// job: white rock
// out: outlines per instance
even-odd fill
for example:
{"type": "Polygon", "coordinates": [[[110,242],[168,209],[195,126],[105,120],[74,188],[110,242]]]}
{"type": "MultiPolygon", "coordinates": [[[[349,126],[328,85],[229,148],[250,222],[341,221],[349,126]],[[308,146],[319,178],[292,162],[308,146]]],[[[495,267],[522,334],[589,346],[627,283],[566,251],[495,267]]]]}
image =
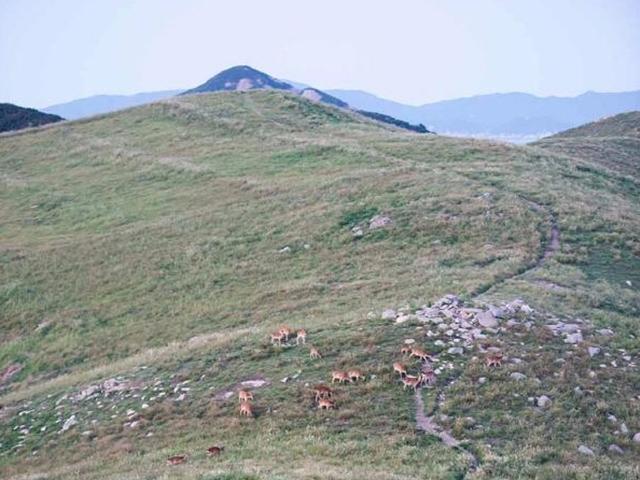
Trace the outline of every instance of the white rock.
{"type": "Polygon", "coordinates": [[[517,381],[523,380],[527,378],[526,375],[523,374],[519,372],[514,372],[510,374],[510,378],[511,378],[517,381]]]}
{"type": "Polygon", "coordinates": [[[443,346],[446,344],[441,340],[439,339],[434,342],[435,347],[436,346],[443,346]]]}
{"type": "Polygon", "coordinates": [[[620,426],[620,431],[623,435],[627,435],[629,434],[629,430],[625,423],[622,423],[620,426]]]}
{"type": "Polygon", "coordinates": [[[289,246],[285,246],[279,250],[279,253],[286,253],[291,252],[291,248],[289,246]]]}
{"type": "Polygon", "coordinates": [[[478,379],[478,383],[481,384],[487,383],[485,382],[487,381],[486,377],[481,377],[478,379]]]}
{"type": "Polygon", "coordinates": [[[369,224],[369,230],[373,230],[391,225],[392,224],[392,220],[390,217],[382,215],[376,215],[370,219],[369,224]]]}
{"type": "Polygon", "coordinates": [[[352,228],[351,232],[354,238],[360,238],[364,236],[364,233],[361,227],[360,227],[357,226],[352,228]]]}
{"type": "Polygon", "coordinates": [[[640,443],[640,432],[636,432],[633,437],[633,441],[636,443],[640,443]]]}
{"type": "Polygon", "coordinates": [[[550,398],[545,395],[541,395],[543,396],[538,397],[536,401],[537,406],[544,409],[550,406],[552,402],[550,398]]]}
{"type": "Polygon", "coordinates": [[[599,347],[591,346],[589,347],[588,348],[588,352],[590,357],[593,357],[597,355],[601,352],[601,349],[599,347]]]}
{"type": "Polygon", "coordinates": [[[464,353],[464,349],[461,347],[450,347],[447,352],[450,354],[457,355],[461,355],[464,353]]]}
{"type": "Polygon", "coordinates": [[[415,339],[409,338],[408,338],[404,340],[404,344],[409,345],[415,344],[415,339]]]}
{"type": "Polygon", "coordinates": [[[612,453],[619,454],[624,454],[624,451],[619,446],[615,444],[611,444],[608,448],[608,451],[612,453]]]}
{"type": "Polygon", "coordinates": [[[64,432],[68,430],[72,427],[78,424],[75,414],[72,415],[66,420],[62,427],[61,431],[64,432]]]}
{"type": "Polygon", "coordinates": [[[567,335],[564,341],[566,343],[571,344],[575,344],[579,343],[583,341],[582,333],[578,331],[578,332],[570,334],[567,335]]]}
{"type": "Polygon", "coordinates": [[[584,445],[580,445],[578,448],[578,452],[584,454],[584,455],[595,456],[594,452],[588,447],[584,445]]]}
{"type": "Polygon", "coordinates": [[[494,316],[490,311],[484,311],[486,312],[481,312],[476,315],[476,319],[481,326],[485,328],[495,328],[498,326],[498,322],[494,316]]]}
{"type": "Polygon", "coordinates": [[[397,313],[395,310],[391,309],[384,309],[382,313],[381,318],[384,320],[395,320],[397,313]]]}
{"type": "Polygon", "coordinates": [[[607,418],[610,422],[615,423],[617,422],[617,418],[614,415],[610,414],[607,418]]]}

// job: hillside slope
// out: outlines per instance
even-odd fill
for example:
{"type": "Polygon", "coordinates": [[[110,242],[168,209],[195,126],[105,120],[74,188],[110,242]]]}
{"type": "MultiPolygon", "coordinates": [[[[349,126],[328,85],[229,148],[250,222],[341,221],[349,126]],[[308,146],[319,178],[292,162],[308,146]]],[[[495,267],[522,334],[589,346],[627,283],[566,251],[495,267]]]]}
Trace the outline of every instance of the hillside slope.
{"type": "Polygon", "coordinates": [[[7,103],[0,103],[0,132],[16,130],[43,125],[64,120],[56,115],[47,114],[34,109],[21,107],[7,103]]]}
{"type": "Polygon", "coordinates": [[[640,112],[636,111],[616,115],[550,136],[532,144],[546,150],[585,160],[594,165],[604,167],[613,172],[633,177],[636,181],[640,181],[640,112]]]}
{"type": "MultiPolygon", "coordinates": [[[[631,478],[640,474],[639,447],[630,438],[640,427],[637,320],[640,309],[640,192],[636,185],[594,169],[581,169],[582,160],[543,150],[403,132],[340,109],[273,89],[178,97],[111,115],[0,138],[0,380],[0,467],[4,478],[125,478],[262,479],[291,478],[631,478]],[[414,393],[399,384],[390,364],[401,359],[400,347],[412,340],[435,356],[436,382],[414,393]],[[333,368],[364,370],[366,381],[337,387],[337,411],[317,411],[309,386],[330,381],[333,368]],[[269,334],[284,324],[307,329],[307,346],[270,346],[269,334]],[[254,388],[257,419],[238,418],[236,389],[244,383],[254,388]],[[507,355],[502,367],[487,368],[483,361],[489,347],[499,348],[507,355]],[[509,307],[488,315],[486,307],[521,298],[534,309],[509,307]],[[453,449],[433,435],[436,424],[462,443],[453,449]],[[179,453],[190,456],[185,465],[166,466],[166,458],[179,453]],[[205,449],[217,443],[226,446],[220,457],[207,457],[205,449]],[[461,311],[452,299],[437,303],[447,293],[477,310],[461,311]],[[320,348],[322,360],[309,359],[309,345],[320,348]],[[589,446],[597,456],[580,454],[578,446],[589,446]],[[630,433],[614,434],[624,422],[630,433]],[[623,455],[607,450],[615,442],[623,455]],[[601,349],[592,359],[587,346],[601,349]]],[[[404,358],[413,373],[420,364],[404,358]]]]}

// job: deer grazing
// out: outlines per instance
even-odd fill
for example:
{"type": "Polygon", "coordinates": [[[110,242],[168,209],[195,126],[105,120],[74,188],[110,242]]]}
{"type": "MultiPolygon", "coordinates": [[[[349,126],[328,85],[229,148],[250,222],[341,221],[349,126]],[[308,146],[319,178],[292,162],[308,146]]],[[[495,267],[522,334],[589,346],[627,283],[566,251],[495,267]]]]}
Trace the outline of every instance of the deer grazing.
{"type": "Polygon", "coordinates": [[[275,344],[282,345],[284,338],[283,334],[279,331],[278,332],[270,334],[270,339],[272,344],[275,344]]]}
{"type": "Polygon", "coordinates": [[[501,367],[504,356],[502,352],[492,352],[488,353],[485,359],[485,363],[487,367],[501,367]]]}
{"type": "Polygon", "coordinates": [[[240,404],[239,411],[241,416],[253,417],[254,415],[253,409],[251,403],[247,401],[248,402],[241,402],[240,404]]]}
{"type": "Polygon", "coordinates": [[[243,389],[240,389],[238,393],[239,401],[242,402],[247,402],[254,399],[253,393],[247,390],[243,389]]]}
{"type": "Polygon", "coordinates": [[[282,326],[278,331],[282,336],[285,342],[289,340],[293,335],[294,334],[294,330],[287,326],[282,326]]]}
{"type": "Polygon", "coordinates": [[[367,379],[363,372],[359,369],[352,369],[347,372],[347,374],[351,382],[355,382],[359,380],[363,380],[367,379]]]}
{"type": "Polygon", "coordinates": [[[417,376],[407,375],[406,376],[402,378],[403,388],[405,391],[407,387],[413,388],[415,392],[421,386],[423,379],[422,373],[417,376]]]}
{"type": "Polygon", "coordinates": [[[334,400],[327,398],[320,398],[318,402],[318,408],[324,410],[332,409],[336,409],[336,405],[334,400]]]}
{"type": "Polygon", "coordinates": [[[169,457],[167,460],[167,464],[170,465],[177,465],[182,464],[186,462],[187,456],[185,455],[174,455],[176,456],[169,457]]]}
{"type": "Polygon", "coordinates": [[[311,359],[321,359],[322,357],[322,356],[319,350],[315,347],[310,347],[310,352],[309,354],[311,359]]]}
{"type": "Polygon", "coordinates": [[[404,378],[407,374],[407,370],[406,366],[399,362],[394,362],[393,367],[394,372],[399,374],[401,378],[404,378]]]}
{"type": "Polygon", "coordinates": [[[314,393],[316,402],[324,398],[332,398],[334,394],[334,391],[329,387],[325,385],[315,385],[312,390],[314,393]]]}
{"type": "Polygon", "coordinates": [[[297,345],[301,344],[299,343],[306,344],[306,337],[307,333],[305,329],[299,329],[296,333],[296,345],[297,345]]]}
{"type": "Polygon", "coordinates": [[[332,378],[331,382],[333,383],[337,381],[339,383],[346,383],[351,382],[351,379],[348,373],[343,371],[332,371],[332,378]]]}
{"type": "Polygon", "coordinates": [[[411,355],[412,351],[412,348],[407,346],[403,346],[400,351],[402,355],[411,355]]]}
{"type": "Polygon", "coordinates": [[[223,446],[219,446],[215,445],[217,446],[212,446],[207,449],[207,454],[211,456],[214,456],[219,455],[223,452],[224,448],[223,446]]]}
{"type": "Polygon", "coordinates": [[[411,351],[410,356],[413,357],[420,359],[422,361],[433,360],[431,356],[425,351],[419,348],[412,348],[411,351]]]}

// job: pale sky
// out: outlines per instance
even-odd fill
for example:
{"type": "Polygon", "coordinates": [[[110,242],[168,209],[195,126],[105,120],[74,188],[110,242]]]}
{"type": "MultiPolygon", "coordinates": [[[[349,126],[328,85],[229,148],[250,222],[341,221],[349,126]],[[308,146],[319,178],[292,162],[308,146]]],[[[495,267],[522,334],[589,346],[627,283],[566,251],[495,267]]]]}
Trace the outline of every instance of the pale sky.
{"type": "Polygon", "coordinates": [[[111,0],[0,0],[0,101],[38,108],[96,94],[123,94],[197,86],[221,70],[237,64],[248,64],[276,77],[310,84],[319,88],[361,89],[400,102],[415,104],[485,93],[520,91],[541,95],[573,96],[589,91],[624,91],[640,89],[640,0],[518,0],[328,1],[310,3],[302,1],[111,0]]]}

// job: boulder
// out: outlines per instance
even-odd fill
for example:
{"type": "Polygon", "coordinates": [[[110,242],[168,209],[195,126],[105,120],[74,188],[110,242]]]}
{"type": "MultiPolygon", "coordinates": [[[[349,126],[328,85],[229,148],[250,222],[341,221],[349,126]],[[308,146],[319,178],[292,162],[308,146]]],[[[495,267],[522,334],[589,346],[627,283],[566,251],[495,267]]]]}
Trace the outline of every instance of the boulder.
{"type": "Polygon", "coordinates": [[[544,409],[549,407],[552,403],[551,399],[547,396],[546,395],[542,395],[536,399],[536,402],[537,406],[544,409]]]}
{"type": "Polygon", "coordinates": [[[583,338],[582,333],[578,331],[578,332],[567,335],[564,341],[565,343],[572,344],[577,344],[582,342],[583,338]]]}
{"type": "Polygon", "coordinates": [[[68,430],[74,426],[78,424],[78,422],[75,414],[73,414],[66,420],[62,427],[61,432],[64,432],[68,430]]]}
{"type": "Polygon", "coordinates": [[[633,442],[640,444],[640,432],[638,432],[634,434],[633,438],[633,442]]]}
{"type": "Polygon", "coordinates": [[[384,309],[381,316],[383,320],[395,320],[395,319],[397,315],[396,311],[393,309],[384,309]]]}
{"type": "Polygon", "coordinates": [[[392,220],[390,217],[383,215],[376,215],[370,219],[369,224],[369,230],[373,230],[386,227],[392,224],[392,220]]]}
{"type": "Polygon", "coordinates": [[[447,352],[450,354],[455,355],[461,355],[464,353],[464,349],[461,347],[450,347],[447,352]]]}
{"type": "Polygon", "coordinates": [[[620,454],[620,455],[624,454],[624,451],[622,449],[622,448],[615,444],[611,444],[608,448],[608,451],[611,453],[620,454]]]}
{"type": "Polygon", "coordinates": [[[591,346],[589,347],[588,348],[588,352],[590,357],[593,357],[597,355],[601,352],[601,349],[599,347],[591,346]]]}
{"type": "Polygon", "coordinates": [[[595,456],[594,452],[588,447],[584,445],[580,445],[578,448],[578,452],[585,455],[591,456],[595,456]]]}
{"type": "Polygon", "coordinates": [[[498,322],[494,316],[490,311],[484,311],[476,315],[476,319],[480,325],[484,328],[495,328],[498,326],[498,322]]]}
{"type": "Polygon", "coordinates": [[[510,378],[517,381],[523,380],[527,378],[526,375],[525,375],[520,372],[514,372],[510,374],[510,378]]]}

